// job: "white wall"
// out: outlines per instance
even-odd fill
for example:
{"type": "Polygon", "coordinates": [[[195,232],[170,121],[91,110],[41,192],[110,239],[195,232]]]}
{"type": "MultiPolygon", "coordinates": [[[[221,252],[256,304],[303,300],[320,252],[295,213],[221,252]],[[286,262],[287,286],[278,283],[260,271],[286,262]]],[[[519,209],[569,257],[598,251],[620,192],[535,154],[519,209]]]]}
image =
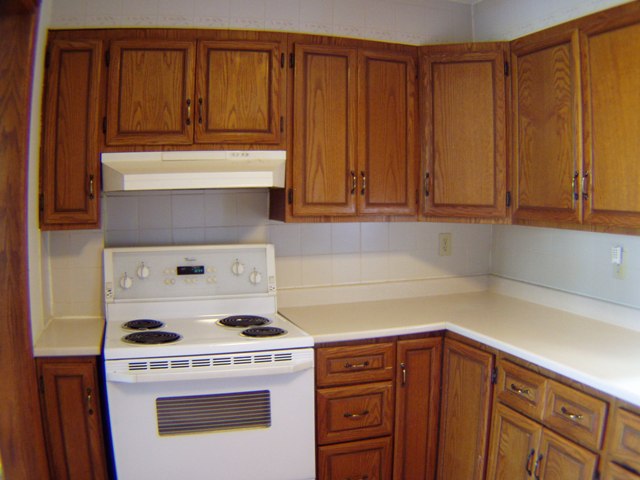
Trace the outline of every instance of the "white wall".
{"type": "MultiPolygon", "coordinates": [[[[632,236],[512,226],[495,226],[492,253],[492,273],[510,278],[640,308],[640,237],[632,236]],[[610,248],[617,245],[623,245],[625,270],[623,279],[614,278],[610,257],[610,248]]],[[[619,0],[485,0],[473,6],[475,39],[479,41],[516,38],[553,25],[619,4],[627,2],[619,0]]]]}

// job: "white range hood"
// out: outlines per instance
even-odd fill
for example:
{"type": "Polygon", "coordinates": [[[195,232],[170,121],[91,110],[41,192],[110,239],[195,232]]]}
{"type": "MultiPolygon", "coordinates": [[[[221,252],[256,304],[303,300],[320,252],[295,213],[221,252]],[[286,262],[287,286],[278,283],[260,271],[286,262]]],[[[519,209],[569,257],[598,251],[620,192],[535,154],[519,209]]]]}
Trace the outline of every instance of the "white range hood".
{"type": "Polygon", "coordinates": [[[207,189],[230,188],[284,187],[285,175],[286,151],[171,151],[169,152],[147,152],[103,153],[101,157],[102,161],[102,182],[104,192],[152,190],[207,189]]]}

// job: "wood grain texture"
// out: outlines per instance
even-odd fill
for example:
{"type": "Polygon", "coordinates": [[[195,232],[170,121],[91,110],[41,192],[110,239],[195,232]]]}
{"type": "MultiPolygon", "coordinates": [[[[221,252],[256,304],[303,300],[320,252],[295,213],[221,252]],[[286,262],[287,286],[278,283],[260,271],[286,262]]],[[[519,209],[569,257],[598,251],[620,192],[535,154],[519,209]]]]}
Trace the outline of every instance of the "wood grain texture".
{"type": "Polygon", "coordinates": [[[0,51],[0,289],[0,376],[2,383],[0,390],[0,453],[6,478],[13,480],[49,479],[49,475],[41,421],[36,377],[31,340],[28,295],[27,222],[26,216],[29,113],[35,15],[30,15],[0,16],[0,28],[3,44],[0,51]]]}
{"type": "Polygon", "coordinates": [[[455,217],[504,217],[506,213],[506,169],[507,165],[506,134],[506,91],[504,65],[506,48],[504,44],[494,44],[473,48],[463,44],[454,49],[450,45],[439,51],[437,47],[424,48],[421,55],[423,144],[425,164],[422,174],[423,184],[423,215],[428,216],[455,217]]]}
{"type": "Polygon", "coordinates": [[[514,219],[550,219],[569,222],[580,222],[581,202],[577,196],[580,172],[582,171],[580,126],[581,121],[577,31],[570,31],[562,35],[540,40],[538,35],[532,36],[531,44],[521,39],[518,48],[512,48],[513,82],[514,161],[515,208],[514,219]]]}
{"type": "Polygon", "coordinates": [[[597,462],[597,455],[583,448],[546,429],[542,433],[538,457],[539,461],[539,477],[548,480],[593,480],[597,462]]]}
{"type": "Polygon", "coordinates": [[[446,480],[480,480],[484,478],[490,418],[491,394],[491,373],[494,361],[493,355],[457,341],[446,338],[444,343],[439,447],[437,479],[446,480]]]}
{"type": "Polygon", "coordinates": [[[113,145],[155,145],[188,144],[193,143],[195,63],[195,42],[179,41],[117,40],[110,43],[109,87],[107,109],[107,128],[106,143],[113,145]]]}
{"type": "Polygon", "coordinates": [[[318,480],[364,479],[371,480],[391,480],[391,461],[392,441],[390,437],[383,437],[374,439],[320,447],[318,453],[318,480]]]}
{"type": "Polygon", "coordinates": [[[609,439],[608,442],[609,451],[612,459],[637,471],[640,471],[640,415],[621,408],[617,408],[613,416],[611,425],[608,430],[609,439]]]}
{"type": "Polygon", "coordinates": [[[542,421],[545,404],[547,388],[547,379],[537,373],[519,366],[513,363],[505,361],[499,361],[498,370],[498,376],[496,388],[496,394],[500,401],[511,407],[517,411],[525,414],[539,421],[542,421]]]}
{"type": "Polygon", "coordinates": [[[82,41],[52,40],[47,48],[50,62],[47,72],[43,124],[43,140],[41,166],[41,191],[43,202],[40,217],[41,229],[56,229],[61,227],[78,228],[98,228],[100,221],[100,194],[99,119],[103,52],[102,41],[82,41]]]}
{"type": "Polygon", "coordinates": [[[333,386],[389,380],[394,379],[395,344],[390,342],[372,344],[316,348],[316,385],[321,386],[333,386]]]}
{"type": "Polygon", "coordinates": [[[442,338],[425,338],[423,339],[399,340],[397,344],[397,355],[396,390],[394,445],[394,478],[400,480],[430,480],[435,478],[437,453],[437,441],[442,352],[442,338]]]}
{"type": "Polygon", "coordinates": [[[108,479],[104,443],[100,412],[101,408],[95,357],[84,357],[82,358],[67,358],[37,359],[37,366],[44,390],[42,394],[42,408],[45,424],[52,475],[57,479],[82,480],[86,479],[99,480],[108,479]]]}
{"type": "Polygon", "coordinates": [[[640,476],[612,462],[605,462],[602,472],[602,480],[640,480],[640,476]]]}
{"type": "Polygon", "coordinates": [[[358,214],[389,214],[408,215],[417,213],[416,190],[417,160],[417,135],[416,60],[415,55],[378,51],[360,50],[358,54],[358,115],[358,165],[359,177],[358,214]]]}
{"type": "Polygon", "coordinates": [[[535,454],[539,444],[542,430],[542,426],[533,421],[503,405],[497,403],[492,423],[490,447],[488,457],[487,480],[529,480],[533,471],[536,458],[535,454]]]}

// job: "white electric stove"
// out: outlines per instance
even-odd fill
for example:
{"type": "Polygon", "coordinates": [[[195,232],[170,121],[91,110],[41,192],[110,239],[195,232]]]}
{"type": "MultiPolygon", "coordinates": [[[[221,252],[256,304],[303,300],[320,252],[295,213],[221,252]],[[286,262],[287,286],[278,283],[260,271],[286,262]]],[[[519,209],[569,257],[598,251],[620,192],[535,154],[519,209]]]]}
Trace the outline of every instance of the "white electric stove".
{"type": "Polygon", "coordinates": [[[141,247],[104,249],[106,330],[103,350],[108,405],[116,472],[119,480],[224,478],[230,480],[298,480],[315,478],[314,443],[313,338],[277,313],[275,262],[272,244],[248,245],[141,247]],[[244,460],[248,452],[252,461],[244,460]]]}

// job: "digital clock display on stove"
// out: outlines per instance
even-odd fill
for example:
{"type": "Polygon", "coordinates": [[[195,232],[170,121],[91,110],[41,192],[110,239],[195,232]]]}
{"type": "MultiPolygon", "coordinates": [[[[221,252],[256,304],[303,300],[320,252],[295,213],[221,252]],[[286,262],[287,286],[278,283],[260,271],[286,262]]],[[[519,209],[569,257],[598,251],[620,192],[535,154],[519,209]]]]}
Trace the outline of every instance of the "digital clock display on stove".
{"type": "Polygon", "coordinates": [[[205,272],[205,267],[201,265],[202,266],[178,266],[177,269],[177,275],[203,275],[205,272]]]}

